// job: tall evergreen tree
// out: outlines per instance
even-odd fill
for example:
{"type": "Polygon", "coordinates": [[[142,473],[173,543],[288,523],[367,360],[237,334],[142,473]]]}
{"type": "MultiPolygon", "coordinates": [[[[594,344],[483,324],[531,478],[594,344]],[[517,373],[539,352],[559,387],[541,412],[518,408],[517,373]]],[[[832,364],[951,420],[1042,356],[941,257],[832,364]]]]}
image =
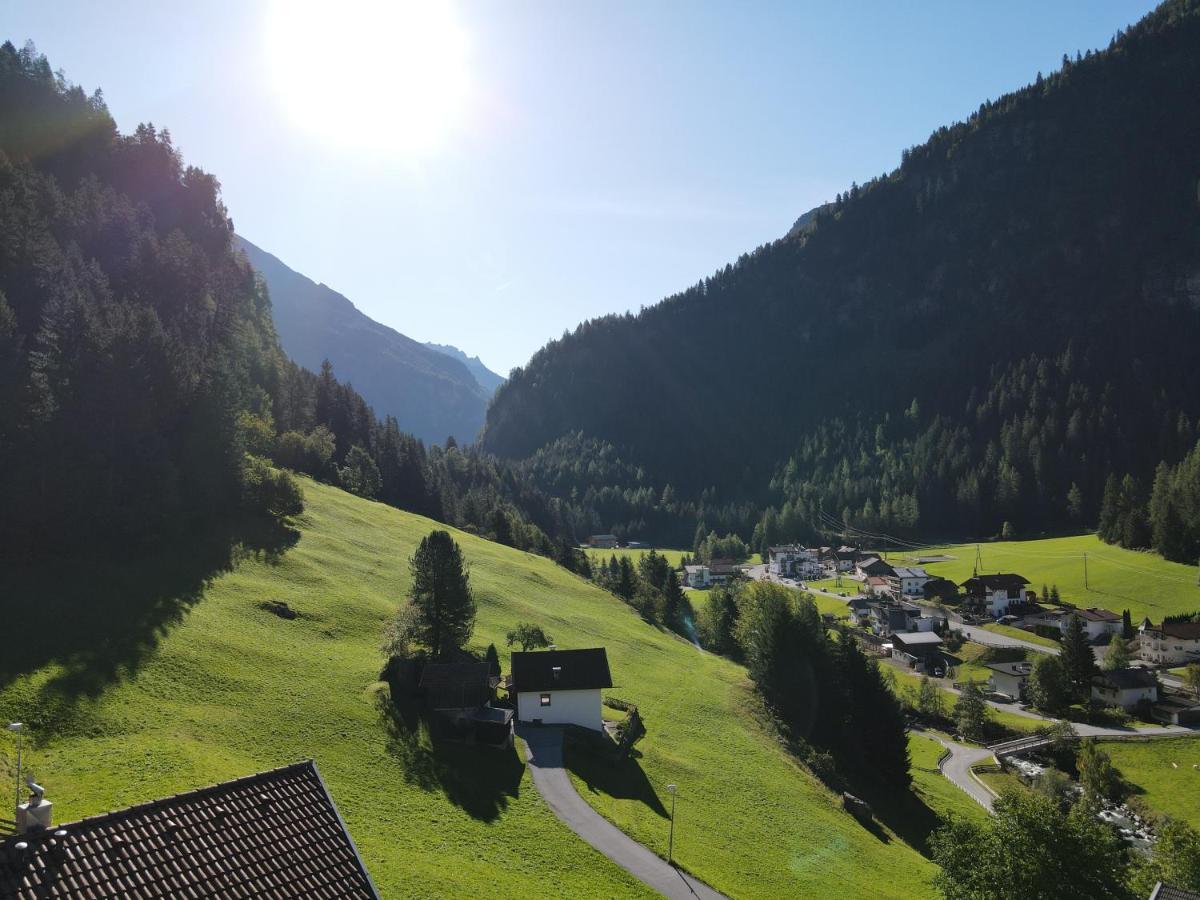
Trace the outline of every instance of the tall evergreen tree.
{"type": "Polygon", "coordinates": [[[466,645],[472,633],[477,608],[469,583],[469,574],[460,548],[447,531],[435,530],[423,539],[410,561],[411,578],[410,601],[416,613],[413,635],[416,642],[424,646],[435,661],[466,645]]]}
{"type": "Polygon", "coordinates": [[[1091,692],[1091,679],[1097,673],[1095,657],[1080,616],[1071,614],[1062,643],[1061,657],[1071,682],[1073,700],[1077,702],[1086,702],[1091,692]]]}

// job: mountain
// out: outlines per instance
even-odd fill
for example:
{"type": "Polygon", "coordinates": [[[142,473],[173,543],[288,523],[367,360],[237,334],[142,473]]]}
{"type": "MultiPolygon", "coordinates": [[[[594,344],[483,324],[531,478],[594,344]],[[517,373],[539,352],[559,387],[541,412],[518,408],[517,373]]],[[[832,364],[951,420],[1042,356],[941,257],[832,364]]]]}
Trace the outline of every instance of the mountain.
{"type": "Polygon", "coordinates": [[[446,345],[429,342],[425,342],[424,346],[437,352],[445,354],[464,363],[488,397],[492,396],[497,388],[505,381],[504,377],[488,369],[478,356],[468,357],[465,352],[451,345],[446,345]]]}
{"type": "Polygon", "coordinates": [[[428,443],[442,443],[449,435],[461,442],[473,442],[482,425],[489,395],[462,361],[429,348],[366,316],[345,296],[294,271],[271,254],[239,235],[236,240],[253,267],[264,277],[270,293],[275,324],[284,351],[300,365],[316,371],[325,359],[330,359],[340,380],[351,383],[380,416],[393,415],[401,428],[428,443]]]}
{"type": "Polygon", "coordinates": [[[980,107],[967,121],[939,128],[925,144],[905,150],[898,169],[842,193],[786,235],[643,312],[591,320],[546,346],[499,388],[489,408],[481,445],[496,454],[523,459],[539,480],[576,501],[574,520],[655,540],[689,542],[696,526],[728,528],[759,539],[802,539],[849,523],[861,532],[919,536],[1025,534],[1095,525],[1108,473],[1131,473],[1134,492],[1146,491],[1159,461],[1178,462],[1200,435],[1200,199],[1196,155],[1200,134],[1200,2],[1166,2],[1099,52],[1064,60],[1062,70],[980,107]]]}

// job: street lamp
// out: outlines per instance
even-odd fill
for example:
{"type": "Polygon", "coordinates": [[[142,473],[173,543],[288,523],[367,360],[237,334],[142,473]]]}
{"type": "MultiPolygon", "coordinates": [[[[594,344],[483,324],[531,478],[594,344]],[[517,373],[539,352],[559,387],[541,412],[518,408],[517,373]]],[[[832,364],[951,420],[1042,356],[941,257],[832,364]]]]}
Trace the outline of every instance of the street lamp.
{"type": "Polygon", "coordinates": [[[22,761],[22,738],[24,727],[23,723],[19,722],[14,722],[7,725],[7,730],[16,734],[17,746],[17,761],[15,785],[14,798],[14,822],[18,817],[18,811],[20,804],[20,792],[22,761]]]}
{"type": "Polygon", "coordinates": [[[673,836],[675,817],[675,801],[677,789],[677,785],[672,783],[667,785],[667,789],[672,798],[670,822],[668,858],[668,864],[673,866],[673,836]]]}

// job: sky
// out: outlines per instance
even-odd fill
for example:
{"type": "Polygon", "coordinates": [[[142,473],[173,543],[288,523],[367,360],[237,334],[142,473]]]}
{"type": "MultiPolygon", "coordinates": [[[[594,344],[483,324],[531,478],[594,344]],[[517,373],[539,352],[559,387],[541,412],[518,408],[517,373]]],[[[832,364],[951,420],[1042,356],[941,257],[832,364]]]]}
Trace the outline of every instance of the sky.
{"type": "Polygon", "coordinates": [[[167,128],[187,161],[217,175],[237,231],[298,271],[343,293],[370,316],[416,339],[456,345],[503,375],[582,320],[652,305],[788,230],[798,216],[850,186],[896,168],[902,151],[992,99],[1058,67],[1063,53],[1099,47],[1154,6],[1132,0],[1008,0],[1004,2],[701,2],[697,0],[454,0],[445,4],[371,0],[212,0],[190,4],[168,0],[0,0],[0,36],[20,45],[30,38],[68,78],[90,92],[98,86],[123,132],[146,120],[167,128]]]}

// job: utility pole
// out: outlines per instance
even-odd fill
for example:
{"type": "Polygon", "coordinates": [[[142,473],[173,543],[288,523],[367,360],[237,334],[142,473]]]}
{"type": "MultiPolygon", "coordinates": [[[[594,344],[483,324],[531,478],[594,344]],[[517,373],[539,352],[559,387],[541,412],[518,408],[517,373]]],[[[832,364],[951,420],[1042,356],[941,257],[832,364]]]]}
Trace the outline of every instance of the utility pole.
{"type": "Polygon", "coordinates": [[[15,784],[14,799],[14,822],[17,821],[20,803],[22,763],[22,738],[24,726],[22,722],[13,722],[7,726],[7,730],[16,734],[17,748],[17,760],[15,784]]]}
{"type": "Polygon", "coordinates": [[[1087,552],[1083,552],[1083,564],[1084,578],[1085,590],[1089,590],[1088,581],[1088,569],[1087,562],[1088,556],[1087,552]]]}
{"type": "Polygon", "coordinates": [[[673,866],[673,836],[675,817],[675,802],[677,789],[677,785],[672,783],[667,785],[667,789],[672,797],[669,838],[668,857],[668,864],[673,866]]]}

